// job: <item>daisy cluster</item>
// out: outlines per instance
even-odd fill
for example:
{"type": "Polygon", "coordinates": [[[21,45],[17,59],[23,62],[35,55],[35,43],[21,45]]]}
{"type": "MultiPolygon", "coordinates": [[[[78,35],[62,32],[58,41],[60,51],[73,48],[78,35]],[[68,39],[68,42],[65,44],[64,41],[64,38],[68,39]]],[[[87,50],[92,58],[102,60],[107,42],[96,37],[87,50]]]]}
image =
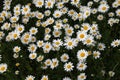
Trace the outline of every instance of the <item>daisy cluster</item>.
{"type": "MultiPolygon", "coordinates": [[[[9,50],[13,52],[7,54],[11,54],[15,61],[17,61],[15,64],[17,68],[15,71],[15,75],[17,75],[22,74],[20,66],[24,65],[24,61],[22,62],[18,62],[23,59],[29,63],[34,62],[31,64],[40,64],[39,69],[40,67],[39,72],[48,70],[48,72],[39,75],[43,75],[38,79],[41,80],[51,80],[51,76],[50,75],[49,70],[51,70],[58,73],[60,73],[55,70],[60,70],[60,72],[64,72],[69,75],[63,76],[59,79],[64,80],[85,80],[87,79],[87,75],[86,70],[89,66],[87,65],[89,60],[88,58],[92,58],[93,60],[102,59],[101,56],[104,52],[106,50],[111,48],[115,48],[117,49],[120,45],[120,40],[119,38],[115,38],[108,44],[102,41],[103,37],[103,33],[101,31],[105,32],[101,28],[103,28],[107,26],[107,27],[111,29],[116,26],[119,22],[120,16],[120,0],[116,0],[112,3],[108,3],[108,1],[104,0],[95,0],[87,1],[87,4],[85,5],[82,4],[83,0],[33,0],[29,1],[29,3],[23,5],[23,4],[18,3],[13,6],[12,5],[12,1],[14,4],[14,0],[4,0],[3,9],[4,10],[0,12],[0,39],[1,43],[6,43],[9,45],[10,42],[11,47],[9,47],[9,50]],[[77,72],[76,76],[73,76],[75,71],[77,71],[77,72]],[[102,26],[101,26],[102,22],[107,24],[102,26]],[[113,12],[110,10],[112,9],[116,10],[113,12]]],[[[1,60],[5,56],[1,51],[0,56],[0,61],[4,63],[0,63],[0,73],[3,74],[9,72],[9,68],[10,68],[9,64],[8,64],[1,60]]],[[[37,76],[33,70],[34,73],[27,73],[25,77],[24,76],[24,80],[37,80],[37,76]]],[[[110,71],[109,74],[112,77],[116,74],[112,71],[110,71]]],[[[38,67],[37,65],[34,65],[35,68],[38,67]]],[[[104,70],[102,73],[105,74],[104,70]]],[[[53,76],[55,75],[54,73],[53,76]]]]}

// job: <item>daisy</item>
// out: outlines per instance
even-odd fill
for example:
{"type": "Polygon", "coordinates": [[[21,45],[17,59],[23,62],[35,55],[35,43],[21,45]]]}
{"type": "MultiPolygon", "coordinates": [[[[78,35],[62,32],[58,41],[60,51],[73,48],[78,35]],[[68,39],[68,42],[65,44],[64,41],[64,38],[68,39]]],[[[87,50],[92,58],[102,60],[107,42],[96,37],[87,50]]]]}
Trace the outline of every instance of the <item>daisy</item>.
{"type": "Polygon", "coordinates": [[[109,5],[107,4],[101,4],[100,6],[99,4],[98,10],[99,12],[104,13],[108,11],[109,9],[109,5]]]}
{"type": "Polygon", "coordinates": [[[13,31],[12,33],[11,31],[13,41],[15,38],[15,40],[19,38],[20,38],[20,33],[17,31],[13,31]]]}
{"type": "Polygon", "coordinates": [[[70,28],[65,28],[65,32],[67,36],[72,36],[72,35],[74,32],[72,27],[68,27],[70,28]]]}
{"type": "Polygon", "coordinates": [[[65,7],[60,10],[63,14],[64,14],[68,12],[68,9],[69,8],[65,7]]]}
{"type": "Polygon", "coordinates": [[[32,60],[36,58],[37,57],[37,53],[30,53],[29,56],[30,59],[32,60]]]}
{"type": "Polygon", "coordinates": [[[64,3],[62,2],[58,2],[56,5],[58,9],[60,9],[64,7],[64,3]]]}
{"type": "Polygon", "coordinates": [[[93,57],[96,59],[100,57],[101,53],[98,51],[93,51],[93,57]]]}
{"type": "Polygon", "coordinates": [[[78,60],[85,60],[88,56],[88,52],[86,50],[82,49],[80,50],[78,50],[77,55],[78,60]]]}
{"type": "Polygon", "coordinates": [[[30,34],[35,35],[37,34],[38,30],[37,28],[33,27],[31,28],[30,28],[29,32],[30,30],[30,34]]]}
{"type": "Polygon", "coordinates": [[[17,4],[14,8],[13,10],[14,12],[19,11],[20,11],[21,5],[19,4],[17,4]]]}
{"type": "Polygon", "coordinates": [[[52,63],[50,67],[52,69],[56,68],[59,64],[59,60],[57,58],[53,58],[52,61],[52,63]]]}
{"type": "Polygon", "coordinates": [[[85,73],[80,73],[80,75],[78,75],[78,79],[76,80],[85,80],[87,76],[86,77],[85,73]]]}
{"type": "Polygon", "coordinates": [[[70,80],[72,79],[68,77],[64,77],[63,80],[70,80]]]}
{"type": "Polygon", "coordinates": [[[67,49],[73,49],[76,45],[75,41],[76,40],[72,39],[68,38],[70,39],[65,39],[65,43],[64,44],[67,49]]]}
{"type": "Polygon", "coordinates": [[[56,39],[58,40],[53,40],[53,45],[54,47],[58,47],[62,46],[63,43],[61,39],[56,39]]]}
{"type": "Polygon", "coordinates": [[[40,55],[37,57],[37,62],[39,62],[43,60],[44,58],[44,56],[40,55]]]}
{"type": "Polygon", "coordinates": [[[73,10],[69,10],[68,12],[68,16],[70,16],[70,17],[74,15],[75,15],[76,12],[72,9],[73,10]]]}
{"type": "Polygon", "coordinates": [[[80,0],[71,0],[71,4],[77,6],[77,4],[78,4],[80,0]]]}
{"type": "Polygon", "coordinates": [[[28,75],[25,80],[34,80],[36,78],[34,76],[30,75],[28,75]]]}
{"type": "Polygon", "coordinates": [[[41,40],[38,40],[37,43],[37,45],[39,48],[43,46],[44,44],[45,43],[41,40]]]}
{"type": "Polygon", "coordinates": [[[0,66],[0,73],[2,73],[6,72],[8,65],[5,63],[1,63],[0,66]]]}
{"type": "Polygon", "coordinates": [[[47,10],[44,12],[45,16],[50,16],[51,12],[50,10],[47,10]]]}
{"type": "Polygon", "coordinates": [[[43,19],[44,15],[44,14],[40,12],[36,12],[36,17],[39,19],[43,19]]]}
{"type": "Polygon", "coordinates": [[[103,43],[98,43],[98,49],[100,50],[104,50],[105,48],[105,44],[103,43]]]}
{"type": "Polygon", "coordinates": [[[90,24],[88,23],[83,23],[82,25],[82,29],[80,29],[86,32],[90,29],[90,24]]]}
{"type": "Polygon", "coordinates": [[[62,12],[58,10],[55,10],[53,14],[53,17],[56,18],[60,18],[62,16],[62,12]]]}
{"type": "Polygon", "coordinates": [[[5,17],[1,16],[0,17],[0,23],[4,23],[3,22],[5,19],[5,17]]]}
{"type": "Polygon", "coordinates": [[[80,71],[84,71],[87,67],[86,63],[80,62],[77,64],[77,69],[80,71]]]}
{"type": "Polygon", "coordinates": [[[113,77],[115,74],[115,72],[111,71],[108,72],[108,73],[110,77],[113,77]]]}
{"type": "Polygon", "coordinates": [[[77,37],[79,40],[80,41],[84,41],[87,37],[87,35],[85,31],[78,31],[77,33],[77,37]]]}
{"type": "Polygon", "coordinates": [[[120,44],[120,40],[119,39],[115,39],[117,40],[112,41],[111,46],[114,47],[118,47],[120,44]]]}
{"type": "Polygon", "coordinates": [[[10,28],[10,26],[11,24],[7,22],[5,23],[1,26],[1,30],[9,30],[10,28]]]}
{"type": "Polygon", "coordinates": [[[44,64],[45,62],[45,65],[49,66],[53,63],[52,62],[50,59],[46,59],[48,60],[45,60],[44,64]]]}
{"type": "Polygon", "coordinates": [[[83,41],[83,44],[85,44],[89,46],[91,45],[95,45],[93,44],[94,42],[94,37],[90,35],[86,38],[87,39],[83,41]]]}
{"type": "Polygon", "coordinates": [[[45,43],[44,43],[43,47],[42,47],[44,51],[44,53],[49,53],[49,52],[52,48],[52,47],[51,43],[47,42],[45,43]]]}
{"type": "Polygon", "coordinates": [[[44,39],[46,41],[48,41],[51,37],[51,35],[49,34],[45,34],[44,39]]]}
{"type": "Polygon", "coordinates": [[[120,9],[117,9],[116,11],[116,15],[120,17],[120,9]]]}
{"type": "Polygon", "coordinates": [[[35,52],[37,50],[37,46],[34,44],[30,44],[28,48],[29,52],[35,52]]]}
{"type": "Polygon", "coordinates": [[[69,62],[67,63],[65,63],[64,66],[64,70],[68,72],[73,70],[74,66],[73,67],[73,63],[69,62]]]}
{"type": "Polygon", "coordinates": [[[54,23],[54,19],[50,17],[50,18],[47,19],[48,24],[50,25],[54,23]]]}
{"type": "Polygon", "coordinates": [[[35,0],[35,5],[36,7],[41,8],[44,4],[44,0],[37,0],[36,2],[35,0]]]}
{"type": "Polygon", "coordinates": [[[20,26],[19,24],[16,28],[16,32],[17,30],[20,34],[21,33],[24,31],[24,26],[20,24],[20,26]]]}
{"type": "Polygon", "coordinates": [[[51,0],[47,0],[45,3],[45,8],[53,8],[54,4],[55,3],[51,0]]]}
{"type": "Polygon", "coordinates": [[[54,30],[53,32],[53,36],[56,37],[61,37],[59,36],[63,33],[59,30],[54,30]]]}
{"type": "Polygon", "coordinates": [[[14,23],[18,21],[19,19],[19,17],[15,16],[14,16],[10,18],[10,22],[14,23]]]}
{"type": "Polygon", "coordinates": [[[48,76],[47,75],[43,75],[41,79],[42,80],[48,80],[48,76]]]}
{"type": "Polygon", "coordinates": [[[17,53],[20,52],[21,48],[19,46],[15,46],[13,49],[13,52],[17,53]]]}
{"type": "Polygon", "coordinates": [[[62,29],[63,24],[61,23],[56,23],[56,25],[52,27],[55,27],[53,28],[57,30],[62,29]]]}
{"type": "Polygon", "coordinates": [[[45,34],[49,34],[51,31],[51,29],[49,28],[45,28],[45,34]]]}
{"type": "Polygon", "coordinates": [[[21,10],[23,15],[28,14],[26,13],[30,13],[31,9],[30,10],[30,6],[26,5],[21,7],[23,8],[21,10]]]}
{"type": "Polygon", "coordinates": [[[65,53],[60,56],[62,57],[60,57],[62,62],[67,62],[69,58],[69,55],[65,53]]]}

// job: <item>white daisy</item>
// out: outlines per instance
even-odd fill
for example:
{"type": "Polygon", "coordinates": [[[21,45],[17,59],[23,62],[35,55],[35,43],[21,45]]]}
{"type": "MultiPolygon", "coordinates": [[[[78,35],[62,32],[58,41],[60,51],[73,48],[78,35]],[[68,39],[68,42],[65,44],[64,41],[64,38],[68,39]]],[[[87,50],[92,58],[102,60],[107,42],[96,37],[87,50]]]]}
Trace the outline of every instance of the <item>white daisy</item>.
{"type": "Polygon", "coordinates": [[[73,67],[73,63],[69,62],[67,63],[65,63],[64,66],[64,70],[68,72],[73,70],[74,66],[73,67]]]}
{"type": "Polygon", "coordinates": [[[82,49],[80,50],[78,50],[77,55],[78,60],[85,60],[88,56],[88,52],[86,50],[82,49]]]}
{"type": "Polygon", "coordinates": [[[5,63],[1,63],[0,66],[0,73],[2,73],[6,72],[8,65],[5,63]]]}
{"type": "Polygon", "coordinates": [[[60,57],[62,62],[67,62],[69,58],[69,55],[65,53],[60,56],[62,57],[60,57]]]}
{"type": "Polygon", "coordinates": [[[100,58],[101,53],[98,51],[93,51],[93,56],[95,59],[100,58]]]}
{"type": "Polygon", "coordinates": [[[87,76],[86,77],[85,73],[80,73],[80,76],[79,74],[77,80],[85,80],[87,76]]]}
{"type": "Polygon", "coordinates": [[[34,80],[36,78],[34,76],[30,75],[29,75],[24,79],[27,80],[34,80]]]}
{"type": "Polygon", "coordinates": [[[30,53],[29,56],[29,58],[33,60],[34,59],[37,57],[37,53],[30,53]]]}

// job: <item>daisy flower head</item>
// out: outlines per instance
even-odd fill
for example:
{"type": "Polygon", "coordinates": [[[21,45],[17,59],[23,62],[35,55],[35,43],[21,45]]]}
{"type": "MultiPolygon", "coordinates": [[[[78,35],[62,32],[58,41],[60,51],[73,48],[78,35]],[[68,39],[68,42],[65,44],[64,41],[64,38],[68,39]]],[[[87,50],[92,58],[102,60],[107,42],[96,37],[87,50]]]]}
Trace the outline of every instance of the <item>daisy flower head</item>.
{"type": "Polygon", "coordinates": [[[94,45],[94,37],[90,35],[86,38],[87,39],[83,41],[83,44],[88,45],[86,46],[94,45]]]}
{"type": "Polygon", "coordinates": [[[56,37],[61,37],[59,36],[63,33],[59,30],[54,30],[53,32],[53,36],[56,37]]]}
{"type": "Polygon", "coordinates": [[[21,10],[23,15],[25,15],[31,12],[31,10],[30,6],[26,5],[21,7],[23,8],[21,10]]]}
{"type": "Polygon", "coordinates": [[[98,51],[93,51],[93,57],[96,59],[100,58],[101,53],[98,51]]]}
{"type": "Polygon", "coordinates": [[[68,72],[73,70],[74,66],[72,62],[67,62],[69,63],[65,63],[64,66],[64,70],[68,72]]]}
{"type": "Polygon", "coordinates": [[[115,39],[117,40],[112,41],[111,46],[114,47],[118,47],[120,44],[120,40],[119,39],[115,39]]]}
{"type": "Polygon", "coordinates": [[[27,80],[34,80],[36,78],[34,76],[30,75],[29,75],[24,79],[27,80]]]}
{"type": "Polygon", "coordinates": [[[16,28],[15,26],[16,29],[14,29],[20,33],[22,33],[24,30],[24,25],[18,24],[16,28]]]}
{"type": "Polygon", "coordinates": [[[78,31],[77,33],[77,37],[79,40],[80,41],[84,41],[87,37],[87,33],[84,31],[78,31]]]}
{"type": "Polygon", "coordinates": [[[42,8],[44,4],[44,0],[33,0],[36,7],[41,8],[42,8]]]}
{"type": "Polygon", "coordinates": [[[54,4],[55,3],[51,0],[46,0],[45,4],[45,8],[50,8],[48,9],[53,8],[54,4]]]}
{"type": "Polygon", "coordinates": [[[86,63],[80,61],[77,65],[77,69],[80,71],[84,71],[87,67],[86,63]]]}
{"type": "Polygon", "coordinates": [[[88,23],[83,23],[82,26],[82,30],[86,32],[89,30],[90,30],[90,24],[88,23]]]}
{"type": "Polygon", "coordinates": [[[106,46],[105,45],[104,43],[98,43],[98,49],[100,50],[104,50],[106,46]]]}
{"type": "Polygon", "coordinates": [[[64,77],[63,80],[71,80],[71,78],[69,77],[64,77]]]}
{"type": "Polygon", "coordinates": [[[13,52],[17,53],[20,52],[21,48],[22,47],[16,46],[13,48],[13,52]]]}
{"type": "Polygon", "coordinates": [[[30,32],[30,34],[35,35],[37,34],[38,30],[37,28],[33,27],[29,30],[30,32]]]}
{"type": "Polygon", "coordinates": [[[86,73],[80,73],[80,76],[79,74],[77,80],[84,80],[88,77],[84,74],[86,73]]]}
{"type": "Polygon", "coordinates": [[[37,53],[30,53],[29,56],[30,59],[32,60],[36,58],[37,57],[37,53]]]}
{"type": "Polygon", "coordinates": [[[116,11],[116,15],[120,17],[120,9],[117,9],[116,11]]]}
{"type": "Polygon", "coordinates": [[[38,40],[37,43],[37,45],[39,48],[43,46],[44,44],[43,40],[38,40]]]}
{"type": "Polygon", "coordinates": [[[53,17],[56,18],[60,18],[62,16],[62,12],[59,10],[55,10],[53,14],[53,17]]]}
{"type": "Polygon", "coordinates": [[[108,11],[110,7],[109,6],[108,4],[101,4],[100,6],[99,4],[98,10],[99,12],[104,13],[108,11]]]}
{"type": "Polygon", "coordinates": [[[45,60],[44,64],[45,62],[45,65],[49,66],[53,63],[52,62],[50,59],[46,59],[48,60],[45,60]]]}
{"type": "Polygon", "coordinates": [[[69,39],[65,39],[65,43],[64,44],[66,48],[66,49],[70,50],[68,49],[72,49],[77,45],[74,39],[68,38],[69,39]]]}
{"type": "Polygon", "coordinates": [[[43,47],[42,47],[44,51],[44,53],[49,53],[49,52],[52,48],[52,46],[50,42],[45,42],[47,43],[44,43],[43,47]]]}
{"type": "Polygon", "coordinates": [[[12,33],[11,31],[12,39],[14,40],[18,40],[16,39],[20,38],[20,33],[17,31],[13,31],[12,33]]]}
{"type": "Polygon", "coordinates": [[[77,55],[78,60],[82,60],[80,61],[86,60],[86,59],[88,56],[88,52],[86,50],[82,49],[80,50],[78,50],[77,55]]]}
{"type": "Polygon", "coordinates": [[[58,40],[53,40],[53,45],[54,47],[58,47],[62,46],[63,43],[61,39],[56,39],[58,40]]]}
{"type": "Polygon", "coordinates": [[[39,55],[37,58],[37,62],[39,62],[43,60],[44,58],[44,56],[43,55],[39,55]]]}
{"type": "Polygon", "coordinates": [[[31,52],[35,52],[37,50],[37,46],[34,44],[29,44],[28,51],[31,52]]]}
{"type": "Polygon", "coordinates": [[[80,0],[71,0],[71,4],[77,6],[79,4],[80,0]]]}
{"type": "Polygon", "coordinates": [[[71,27],[67,28],[65,28],[65,32],[67,36],[72,36],[73,32],[74,34],[74,29],[71,27]]]}
{"type": "Polygon", "coordinates": [[[59,60],[57,58],[53,58],[52,61],[52,63],[50,67],[52,69],[56,68],[59,64],[59,60]]]}
{"type": "Polygon", "coordinates": [[[6,72],[8,65],[5,63],[1,63],[0,66],[0,73],[2,73],[6,72]]]}
{"type": "Polygon", "coordinates": [[[43,75],[41,79],[42,80],[48,80],[48,76],[47,75],[43,75]]]}
{"type": "Polygon", "coordinates": [[[19,17],[17,16],[13,16],[10,18],[10,22],[13,23],[17,22],[19,19],[19,17]]]}
{"type": "Polygon", "coordinates": [[[62,57],[60,57],[62,62],[67,62],[69,58],[69,55],[66,53],[65,53],[60,56],[62,57]]]}

